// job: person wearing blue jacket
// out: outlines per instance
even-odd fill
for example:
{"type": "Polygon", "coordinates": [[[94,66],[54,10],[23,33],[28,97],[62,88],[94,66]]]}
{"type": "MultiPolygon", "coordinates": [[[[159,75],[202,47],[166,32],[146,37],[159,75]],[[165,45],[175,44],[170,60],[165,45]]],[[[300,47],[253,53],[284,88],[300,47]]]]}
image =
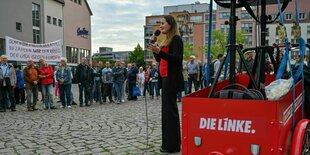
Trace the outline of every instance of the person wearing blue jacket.
{"type": "Polygon", "coordinates": [[[24,104],[25,102],[25,91],[24,86],[25,82],[24,79],[23,72],[24,71],[20,70],[20,66],[16,65],[14,65],[14,66],[16,73],[16,86],[14,91],[15,99],[16,104],[24,104]]]}
{"type": "Polygon", "coordinates": [[[67,65],[67,59],[65,58],[61,58],[60,62],[60,66],[57,71],[56,74],[56,78],[58,82],[59,86],[60,95],[61,103],[62,103],[61,108],[65,108],[66,107],[71,108],[71,104],[72,104],[71,100],[72,98],[71,94],[72,78],[71,70],[67,65]]]}

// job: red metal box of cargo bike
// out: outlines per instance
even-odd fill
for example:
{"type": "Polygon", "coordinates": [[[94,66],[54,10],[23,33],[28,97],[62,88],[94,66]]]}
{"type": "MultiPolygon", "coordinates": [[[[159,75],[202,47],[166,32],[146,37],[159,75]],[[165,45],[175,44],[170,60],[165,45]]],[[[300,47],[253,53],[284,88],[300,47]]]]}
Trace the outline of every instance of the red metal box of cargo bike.
{"type": "MultiPolygon", "coordinates": [[[[285,96],[278,101],[258,100],[225,99],[213,98],[207,98],[210,88],[209,87],[184,97],[182,104],[182,155],[246,155],[253,154],[250,147],[258,147],[261,155],[280,155],[289,154],[292,136],[292,131],[293,89],[285,96]]],[[[295,122],[301,121],[301,112],[302,98],[301,94],[302,86],[301,81],[296,85],[295,94],[295,122]]],[[[247,86],[248,80],[248,75],[238,75],[236,82],[247,86]]],[[[217,84],[214,93],[228,85],[228,81],[224,81],[217,84]]],[[[275,76],[270,75],[266,75],[266,86],[275,79],[275,76]]]]}

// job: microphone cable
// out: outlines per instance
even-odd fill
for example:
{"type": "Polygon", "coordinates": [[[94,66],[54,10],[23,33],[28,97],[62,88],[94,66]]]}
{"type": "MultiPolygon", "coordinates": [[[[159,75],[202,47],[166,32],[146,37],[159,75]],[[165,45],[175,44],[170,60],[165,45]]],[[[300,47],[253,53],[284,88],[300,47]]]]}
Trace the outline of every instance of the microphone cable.
{"type": "Polygon", "coordinates": [[[141,154],[143,155],[147,152],[148,148],[149,136],[148,130],[149,126],[148,121],[148,110],[147,101],[147,97],[146,92],[144,97],[146,98],[144,99],[145,105],[145,109],[146,123],[146,143],[144,152],[141,154]]]}
{"type": "MultiPolygon", "coordinates": [[[[148,148],[149,135],[148,130],[149,126],[148,121],[148,113],[147,98],[147,89],[145,89],[146,83],[145,85],[144,83],[145,95],[144,97],[145,109],[146,125],[146,144],[145,149],[142,154],[143,155],[147,152],[148,148]]],[[[147,51],[145,48],[144,53],[144,58],[146,61],[146,55],[147,51]]],[[[146,88],[149,88],[149,84],[148,82],[148,87],[146,88]]],[[[143,96],[144,89],[143,92],[141,91],[143,93],[141,93],[143,96]]],[[[147,72],[147,67],[146,70],[147,72]]],[[[145,83],[145,81],[143,82],[145,83]]]]}

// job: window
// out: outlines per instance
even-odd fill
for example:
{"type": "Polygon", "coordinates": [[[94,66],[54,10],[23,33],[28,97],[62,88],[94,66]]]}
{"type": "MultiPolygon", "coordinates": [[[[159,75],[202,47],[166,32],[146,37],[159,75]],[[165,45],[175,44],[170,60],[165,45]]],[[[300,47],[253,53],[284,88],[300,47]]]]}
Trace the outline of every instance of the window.
{"type": "Polygon", "coordinates": [[[153,28],[151,27],[145,27],[145,37],[151,37],[153,33],[153,28]]]}
{"type": "Polygon", "coordinates": [[[62,21],[61,19],[58,19],[58,26],[61,27],[63,26],[62,21]]]}
{"type": "Polygon", "coordinates": [[[57,18],[53,17],[53,25],[57,25],[57,18]]]}
{"type": "Polygon", "coordinates": [[[306,15],[303,11],[302,13],[299,13],[299,19],[302,20],[306,19],[306,15]]]}
{"type": "Polygon", "coordinates": [[[269,40],[266,40],[265,44],[268,45],[269,45],[269,40]]]}
{"type": "Polygon", "coordinates": [[[266,37],[270,36],[269,35],[269,28],[267,26],[266,31],[266,37]]]}
{"type": "Polygon", "coordinates": [[[193,37],[190,37],[190,45],[193,45],[194,39],[193,37]]]}
{"type": "Polygon", "coordinates": [[[77,59],[78,55],[77,52],[78,54],[78,49],[77,48],[69,47],[67,45],[66,50],[66,54],[67,62],[70,63],[77,63],[77,59]]]}
{"type": "Polygon", "coordinates": [[[47,23],[51,24],[51,16],[47,16],[47,23]]]}
{"type": "Polygon", "coordinates": [[[22,23],[16,22],[16,30],[20,32],[22,31],[22,23]]]}
{"type": "Polygon", "coordinates": [[[252,23],[245,23],[241,24],[241,29],[243,33],[252,33],[252,23]]]}
{"type": "Polygon", "coordinates": [[[5,49],[5,39],[0,38],[0,55],[6,54],[4,53],[5,49]]]}
{"type": "MultiPolygon", "coordinates": [[[[307,42],[309,45],[310,43],[310,39],[308,37],[307,42]]],[[[1,49],[0,48],[0,50],[1,50],[1,49]]]]}
{"type": "Polygon", "coordinates": [[[80,58],[85,57],[86,57],[89,62],[91,58],[91,55],[90,50],[82,49],[80,49],[80,58]]]}
{"type": "Polygon", "coordinates": [[[148,25],[152,25],[159,24],[161,22],[161,18],[152,18],[148,20],[148,25]]]}
{"type": "Polygon", "coordinates": [[[40,24],[40,5],[33,3],[32,4],[32,15],[33,31],[33,43],[37,43],[35,44],[41,43],[41,39],[40,35],[41,37],[40,24]]]}
{"type": "Polygon", "coordinates": [[[241,15],[241,19],[251,19],[252,18],[250,14],[248,13],[242,13],[241,15]]]}
{"type": "Polygon", "coordinates": [[[230,16],[230,12],[220,12],[220,19],[228,19],[230,16]]]}
{"type": "Polygon", "coordinates": [[[248,46],[252,46],[252,36],[244,36],[245,38],[245,44],[248,46]]]}
{"type": "Polygon", "coordinates": [[[285,16],[285,20],[292,20],[292,14],[288,13],[286,14],[285,14],[284,18],[285,16]]]}
{"type": "MultiPolygon", "coordinates": [[[[209,22],[209,15],[208,13],[205,17],[206,22],[209,22]]],[[[216,14],[212,14],[212,20],[215,21],[216,19],[216,14]]]]}
{"type": "Polygon", "coordinates": [[[220,26],[220,30],[223,34],[225,31],[225,26],[226,25],[222,24],[220,26]]]}
{"type": "Polygon", "coordinates": [[[216,29],[216,24],[212,24],[212,29],[216,29]]]}
{"type": "Polygon", "coordinates": [[[191,22],[202,22],[202,16],[191,16],[190,19],[191,22]]]}
{"type": "Polygon", "coordinates": [[[74,0],[75,3],[77,3],[77,0],[74,0]]]}
{"type": "Polygon", "coordinates": [[[81,0],[78,0],[78,4],[81,5],[81,0]]]}
{"type": "Polygon", "coordinates": [[[33,43],[39,44],[40,42],[40,30],[33,29],[33,43]]]}
{"type": "Polygon", "coordinates": [[[32,22],[34,27],[40,27],[40,5],[33,3],[32,4],[32,22]]]}
{"type": "Polygon", "coordinates": [[[180,15],[176,18],[178,18],[177,21],[183,21],[188,20],[188,15],[180,15]]]}
{"type": "Polygon", "coordinates": [[[230,31],[230,25],[226,25],[226,33],[229,33],[230,31]]]}
{"type": "Polygon", "coordinates": [[[310,34],[310,26],[307,26],[307,34],[310,34]]]}
{"type": "Polygon", "coordinates": [[[271,15],[273,21],[277,16],[277,13],[276,15],[275,13],[271,15]]]}

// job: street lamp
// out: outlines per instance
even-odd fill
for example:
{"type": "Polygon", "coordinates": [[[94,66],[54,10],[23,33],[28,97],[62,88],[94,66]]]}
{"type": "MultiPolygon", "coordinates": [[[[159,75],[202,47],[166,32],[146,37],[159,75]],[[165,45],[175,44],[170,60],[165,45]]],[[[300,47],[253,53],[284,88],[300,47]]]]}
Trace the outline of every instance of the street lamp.
{"type": "Polygon", "coordinates": [[[192,22],[188,21],[188,15],[182,15],[178,17],[178,28],[181,36],[182,38],[184,34],[186,34],[188,38],[187,38],[190,43],[190,34],[194,33],[193,32],[193,30],[194,22],[192,22]]]}

